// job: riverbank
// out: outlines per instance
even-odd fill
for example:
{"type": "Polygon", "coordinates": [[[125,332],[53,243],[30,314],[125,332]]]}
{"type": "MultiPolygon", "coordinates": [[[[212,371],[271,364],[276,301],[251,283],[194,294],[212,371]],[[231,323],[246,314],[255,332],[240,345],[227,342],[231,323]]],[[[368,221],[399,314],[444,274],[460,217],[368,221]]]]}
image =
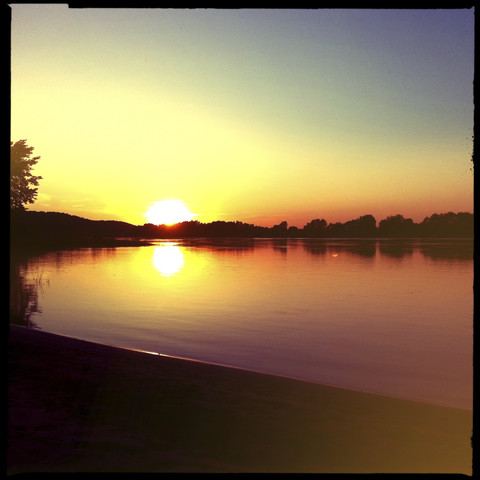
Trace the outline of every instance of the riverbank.
{"type": "Polygon", "coordinates": [[[7,473],[38,472],[311,472],[374,473],[393,472],[416,473],[471,473],[472,457],[470,443],[472,431],[472,412],[385,397],[240,370],[148,354],[101,345],[11,325],[8,346],[9,425],[7,459],[7,473]]]}

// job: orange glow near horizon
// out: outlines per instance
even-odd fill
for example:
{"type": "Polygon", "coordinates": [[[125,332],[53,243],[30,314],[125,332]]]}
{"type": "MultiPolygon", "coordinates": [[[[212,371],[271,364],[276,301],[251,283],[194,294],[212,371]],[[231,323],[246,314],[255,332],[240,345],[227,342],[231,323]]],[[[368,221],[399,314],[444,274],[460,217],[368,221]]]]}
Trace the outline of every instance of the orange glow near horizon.
{"type": "Polygon", "coordinates": [[[187,208],[181,200],[173,200],[169,199],[153,203],[148,209],[145,214],[145,217],[149,223],[157,225],[173,225],[180,222],[189,221],[193,219],[195,215],[187,208]]]}

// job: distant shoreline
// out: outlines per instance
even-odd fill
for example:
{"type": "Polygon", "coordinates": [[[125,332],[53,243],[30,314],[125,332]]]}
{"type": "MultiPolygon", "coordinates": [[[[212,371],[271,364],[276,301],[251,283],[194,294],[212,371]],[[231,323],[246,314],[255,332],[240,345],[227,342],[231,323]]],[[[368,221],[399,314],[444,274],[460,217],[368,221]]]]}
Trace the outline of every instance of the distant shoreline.
{"type": "Polygon", "coordinates": [[[153,237],[148,239],[132,239],[118,238],[57,240],[47,241],[39,240],[11,242],[10,249],[12,254],[16,252],[33,253],[40,253],[55,250],[64,250],[132,247],[154,246],[161,241],[193,242],[192,245],[197,243],[201,245],[206,242],[232,242],[232,246],[240,246],[239,242],[245,241],[252,242],[258,241],[279,240],[327,242],[346,242],[351,241],[367,243],[368,242],[381,242],[386,244],[393,242],[434,241],[452,243],[458,243],[458,248],[462,246],[473,252],[473,238],[469,237],[377,237],[368,238],[360,237],[334,237],[330,238],[294,237],[181,237],[153,237]],[[460,245],[466,241],[469,246],[460,245]]]}
{"type": "Polygon", "coordinates": [[[381,221],[377,227],[375,217],[368,215],[343,223],[327,224],[325,220],[314,220],[301,229],[288,226],[287,221],[272,227],[262,227],[238,222],[213,222],[205,224],[195,221],[184,222],[170,226],[146,224],[142,226],[137,226],[120,221],[92,220],[57,212],[12,211],[10,217],[10,243],[13,248],[34,246],[53,248],[99,247],[148,245],[153,239],[228,238],[250,239],[258,238],[369,239],[445,238],[450,239],[473,238],[473,214],[463,212],[457,213],[435,214],[427,218],[420,224],[414,224],[411,220],[398,215],[381,221]]]}

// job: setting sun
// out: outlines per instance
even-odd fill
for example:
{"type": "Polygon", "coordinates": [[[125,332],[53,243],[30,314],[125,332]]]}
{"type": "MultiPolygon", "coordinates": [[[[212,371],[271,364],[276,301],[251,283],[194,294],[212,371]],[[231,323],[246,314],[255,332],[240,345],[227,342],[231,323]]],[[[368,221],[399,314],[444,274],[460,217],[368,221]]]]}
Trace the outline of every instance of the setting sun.
{"type": "Polygon", "coordinates": [[[154,202],[145,213],[145,216],[148,222],[157,225],[163,224],[166,225],[171,225],[182,222],[192,220],[194,215],[184,204],[181,200],[163,200],[165,201],[154,202]]]}

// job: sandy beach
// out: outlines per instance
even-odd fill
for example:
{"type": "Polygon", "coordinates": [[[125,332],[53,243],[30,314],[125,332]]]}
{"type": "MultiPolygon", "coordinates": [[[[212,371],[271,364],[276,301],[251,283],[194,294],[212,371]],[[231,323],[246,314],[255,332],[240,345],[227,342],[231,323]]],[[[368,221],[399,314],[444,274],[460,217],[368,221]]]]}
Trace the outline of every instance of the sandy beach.
{"type": "Polygon", "coordinates": [[[234,472],[394,473],[472,473],[472,412],[385,397],[235,369],[115,348],[11,325],[8,344],[8,430],[7,471],[9,475],[26,472],[234,472]]]}

